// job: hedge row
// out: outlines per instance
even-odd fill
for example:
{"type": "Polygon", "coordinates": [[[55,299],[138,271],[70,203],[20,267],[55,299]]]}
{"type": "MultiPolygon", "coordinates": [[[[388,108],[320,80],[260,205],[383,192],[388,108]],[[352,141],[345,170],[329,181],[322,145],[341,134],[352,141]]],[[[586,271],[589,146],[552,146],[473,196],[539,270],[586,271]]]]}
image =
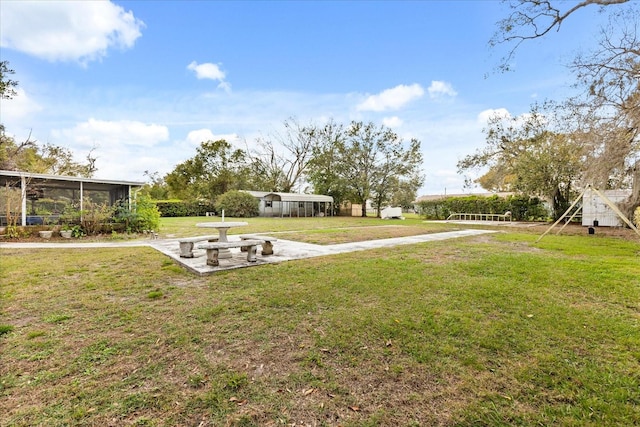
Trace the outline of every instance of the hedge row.
{"type": "Polygon", "coordinates": [[[477,196],[453,197],[435,200],[422,201],[417,204],[419,214],[426,219],[435,219],[440,220],[447,219],[451,213],[488,214],[503,214],[508,211],[511,212],[513,220],[522,221],[529,221],[546,220],[550,215],[542,200],[536,197],[532,197],[519,195],[514,195],[503,197],[494,195],[489,197],[477,196]]]}
{"type": "Polygon", "coordinates": [[[207,212],[215,212],[214,206],[208,203],[200,202],[192,202],[173,200],[166,200],[164,201],[157,201],[156,205],[161,214],[162,217],[177,217],[200,216],[205,216],[207,212]]]}

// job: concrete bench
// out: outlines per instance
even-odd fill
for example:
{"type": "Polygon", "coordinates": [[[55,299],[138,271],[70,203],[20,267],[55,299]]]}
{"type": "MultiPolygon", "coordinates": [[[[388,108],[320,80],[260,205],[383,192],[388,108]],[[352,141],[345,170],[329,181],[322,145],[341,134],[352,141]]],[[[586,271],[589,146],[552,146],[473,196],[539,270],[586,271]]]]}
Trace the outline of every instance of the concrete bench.
{"type": "Polygon", "coordinates": [[[240,238],[242,240],[262,240],[262,255],[273,255],[273,246],[272,242],[276,242],[277,238],[272,237],[263,235],[241,235],[240,238]]]}
{"type": "Polygon", "coordinates": [[[187,258],[193,258],[194,256],[193,251],[195,243],[204,241],[213,242],[217,242],[219,238],[219,235],[211,235],[209,236],[200,236],[187,238],[183,238],[179,239],[180,253],[180,257],[187,258]]]}
{"type": "Polygon", "coordinates": [[[247,239],[247,240],[228,242],[214,242],[203,244],[198,246],[199,249],[205,249],[207,256],[207,265],[215,266],[219,266],[219,259],[218,257],[220,249],[225,249],[238,248],[238,247],[247,252],[247,262],[257,262],[256,254],[257,246],[264,242],[261,240],[251,240],[247,239]]]}

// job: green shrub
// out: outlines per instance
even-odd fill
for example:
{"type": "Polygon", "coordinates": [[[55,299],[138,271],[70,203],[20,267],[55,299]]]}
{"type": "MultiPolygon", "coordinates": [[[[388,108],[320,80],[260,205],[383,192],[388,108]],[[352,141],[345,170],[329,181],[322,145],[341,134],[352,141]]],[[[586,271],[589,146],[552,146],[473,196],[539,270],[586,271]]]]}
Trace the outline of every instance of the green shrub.
{"type": "Polygon", "coordinates": [[[31,233],[27,231],[27,230],[24,226],[9,225],[6,229],[6,236],[9,238],[19,238],[26,237],[30,236],[31,233]]]}
{"type": "Polygon", "coordinates": [[[73,225],[70,229],[72,233],[72,237],[76,238],[80,238],[85,236],[86,235],[81,225],[73,225]]]}
{"type": "Polygon", "coordinates": [[[66,204],[63,211],[59,218],[61,223],[65,226],[70,227],[76,224],[80,224],[81,214],[79,210],[75,208],[72,204],[66,204]]]}
{"type": "Polygon", "coordinates": [[[103,231],[107,232],[115,232],[135,233],[142,232],[146,230],[158,230],[159,226],[160,214],[155,202],[151,200],[148,196],[141,195],[133,202],[130,210],[126,203],[119,204],[116,208],[114,218],[117,224],[112,224],[103,231]]]}
{"type": "Polygon", "coordinates": [[[248,193],[239,191],[229,191],[217,197],[215,206],[218,212],[225,211],[225,215],[232,217],[254,217],[259,215],[259,203],[257,199],[248,193]]]}
{"type": "Polygon", "coordinates": [[[155,203],[147,196],[139,196],[133,206],[136,217],[135,216],[136,222],[135,223],[136,231],[151,230],[159,230],[160,212],[155,203]]]}
{"type": "Polygon", "coordinates": [[[101,203],[96,203],[85,197],[83,209],[80,213],[81,215],[81,225],[84,232],[88,235],[96,235],[102,232],[103,226],[114,214],[116,210],[105,202],[101,203]]]}
{"type": "Polygon", "coordinates": [[[213,212],[214,208],[210,203],[198,201],[165,200],[160,201],[155,201],[156,205],[159,210],[162,217],[178,217],[201,216],[205,216],[206,212],[213,212]]]}

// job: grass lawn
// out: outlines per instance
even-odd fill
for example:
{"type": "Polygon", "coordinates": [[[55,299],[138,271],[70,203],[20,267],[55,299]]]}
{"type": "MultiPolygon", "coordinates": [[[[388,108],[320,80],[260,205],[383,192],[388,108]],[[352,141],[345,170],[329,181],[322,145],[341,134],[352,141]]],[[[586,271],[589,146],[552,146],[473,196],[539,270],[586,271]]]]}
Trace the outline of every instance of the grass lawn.
{"type": "MultiPolygon", "coordinates": [[[[549,235],[536,244],[541,228],[534,234],[516,230],[471,238],[350,253],[223,272],[205,277],[194,276],[151,248],[69,249],[0,249],[0,426],[127,425],[144,426],[388,426],[502,426],[522,425],[603,426],[640,425],[640,242],[597,235],[549,235]]],[[[409,219],[400,223],[373,219],[251,219],[244,232],[283,232],[311,242],[326,233],[339,241],[389,234],[389,229],[431,232],[450,228],[409,219]],[[373,225],[395,225],[379,232],[368,230],[373,225]],[[341,230],[358,226],[358,232],[341,230]]],[[[163,219],[161,236],[198,234],[195,223],[213,219],[163,219]]]]}

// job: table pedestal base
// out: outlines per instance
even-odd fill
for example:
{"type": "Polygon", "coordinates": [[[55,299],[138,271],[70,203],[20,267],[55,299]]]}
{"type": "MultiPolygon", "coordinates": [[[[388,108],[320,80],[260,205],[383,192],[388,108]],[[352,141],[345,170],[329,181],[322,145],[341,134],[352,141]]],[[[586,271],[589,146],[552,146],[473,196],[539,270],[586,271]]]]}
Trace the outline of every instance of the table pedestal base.
{"type": "Polygon", "coordinates": [[[233,257],[233,255],[229,249],[219,249],[218,259],[228,259],[233,257]]]}
{"type": "MultiPolygon", "coordinates": [[[[222,227],[218,227],[219,233],[219,242],[228,242],[227,236],[227,232],[228,228],[222,227]]],[[[219,253],[218,258],[221,259],[227,259],[232,258],[232,254],[230,250],[228,249],[219,249],[219,253]]]]}

